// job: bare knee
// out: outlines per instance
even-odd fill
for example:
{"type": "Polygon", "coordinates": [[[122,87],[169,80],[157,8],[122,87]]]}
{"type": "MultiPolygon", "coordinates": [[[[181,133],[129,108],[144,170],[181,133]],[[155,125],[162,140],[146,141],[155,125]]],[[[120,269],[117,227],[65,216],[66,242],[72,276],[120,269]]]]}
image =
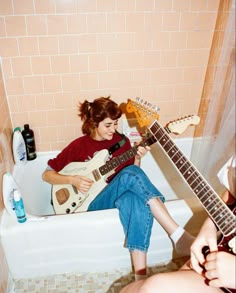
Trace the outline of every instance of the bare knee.
{"type": "Polygon", "coordinates": [[[165,274],[157,274],[155,275],[150,277],[143,282],[140,286],[138,293],[156,293],[158,288],[162,288],[162,282],[164,285],[164,280],[166,283],[166,279],[163,275],[165,274]]]}

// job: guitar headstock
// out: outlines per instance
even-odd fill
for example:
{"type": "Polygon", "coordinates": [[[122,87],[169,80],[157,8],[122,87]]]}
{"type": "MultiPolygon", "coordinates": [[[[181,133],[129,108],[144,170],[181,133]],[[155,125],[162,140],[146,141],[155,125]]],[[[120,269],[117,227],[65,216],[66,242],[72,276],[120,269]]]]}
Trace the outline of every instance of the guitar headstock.
{"type": "MultiPolygon", "coordinates": [[[[159,114],[156,112],[160,110],[157,106],[153,106],[151,103],[143,101],[142,99],[138,98],[137,97],[136,101],[129,100],[126,107],[128,113],[134,113],[141,128],[142,127],[151,125],[152,122],[159,119],[159,114]]],[[[195,125],[199,124],[200,120],[199,116],[194,115],[190,115],[190,116],[185,117],[169,122],[165,128],[167,131],[172,133],[179,134],[183,133],[187,128],[187,127],[191,125],[195,125]]]]}
{"type": "Polygon", "coordinates": [[[134,113],[138,122],[140,126],[140,127],[149,126],[152,122],[154,120],[158,120],[159,118],[159,114],[156,112],[160,110],[159,109],[158,107],[154,106],[150,103],[146,102],[139,98],[136,98],[136,101],[128,100],[128,102],[126,108],[126,109],[128,113],[134,113]]]}
{"type": "Polygon", "coordinates": [[[195,125],[199,124],[200,120],[200,117],[195,115],[189,115],[189,116],[178,119],[174,121],[169,122],[166,126],[165,129],[169,129],[167,130],[172,133],[179,134],[183,133],[187,128],[187,127],[191,125],[195,125]]]}

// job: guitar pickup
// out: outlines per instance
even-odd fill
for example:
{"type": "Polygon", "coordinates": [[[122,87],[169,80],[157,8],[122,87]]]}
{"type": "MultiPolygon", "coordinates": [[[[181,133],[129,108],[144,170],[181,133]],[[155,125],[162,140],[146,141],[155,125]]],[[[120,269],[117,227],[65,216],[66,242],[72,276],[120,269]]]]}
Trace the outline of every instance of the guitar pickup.
{"type": "Polygon", "coordinates": [[[78,192],[77,188],[73,185],[72,186],[73,190],[77,195],[78,193],[78,192]]]}

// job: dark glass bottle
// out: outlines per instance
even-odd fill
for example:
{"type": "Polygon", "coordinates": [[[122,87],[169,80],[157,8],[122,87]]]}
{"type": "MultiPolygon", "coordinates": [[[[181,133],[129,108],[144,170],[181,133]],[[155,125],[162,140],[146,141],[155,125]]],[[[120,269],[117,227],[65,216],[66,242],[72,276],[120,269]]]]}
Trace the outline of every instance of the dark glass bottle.
{"type": "Polygon", "coordinates": [[[32,129],[30,129],[29,124],[25,124],[24,127],[23,132],[22,130],[22,135],[24,139],[26,147],[27,156],[27,160],[33,160],[37,157],[35,143],[34,133],[32,129]]]}

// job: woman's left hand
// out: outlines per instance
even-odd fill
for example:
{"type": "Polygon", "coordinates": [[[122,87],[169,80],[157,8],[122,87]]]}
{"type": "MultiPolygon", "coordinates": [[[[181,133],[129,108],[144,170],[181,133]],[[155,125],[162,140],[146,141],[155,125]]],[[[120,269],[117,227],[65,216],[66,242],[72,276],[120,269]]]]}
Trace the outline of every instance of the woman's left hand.
{"type": "Polygon", "coordinates": [[[138,145],[137,154],[135,157],[135,159],[139,160],[144,156],[145,156],[148,151],[150,151],[150,147],[148,146],[145,147],[139,146],[138,145]]]}

